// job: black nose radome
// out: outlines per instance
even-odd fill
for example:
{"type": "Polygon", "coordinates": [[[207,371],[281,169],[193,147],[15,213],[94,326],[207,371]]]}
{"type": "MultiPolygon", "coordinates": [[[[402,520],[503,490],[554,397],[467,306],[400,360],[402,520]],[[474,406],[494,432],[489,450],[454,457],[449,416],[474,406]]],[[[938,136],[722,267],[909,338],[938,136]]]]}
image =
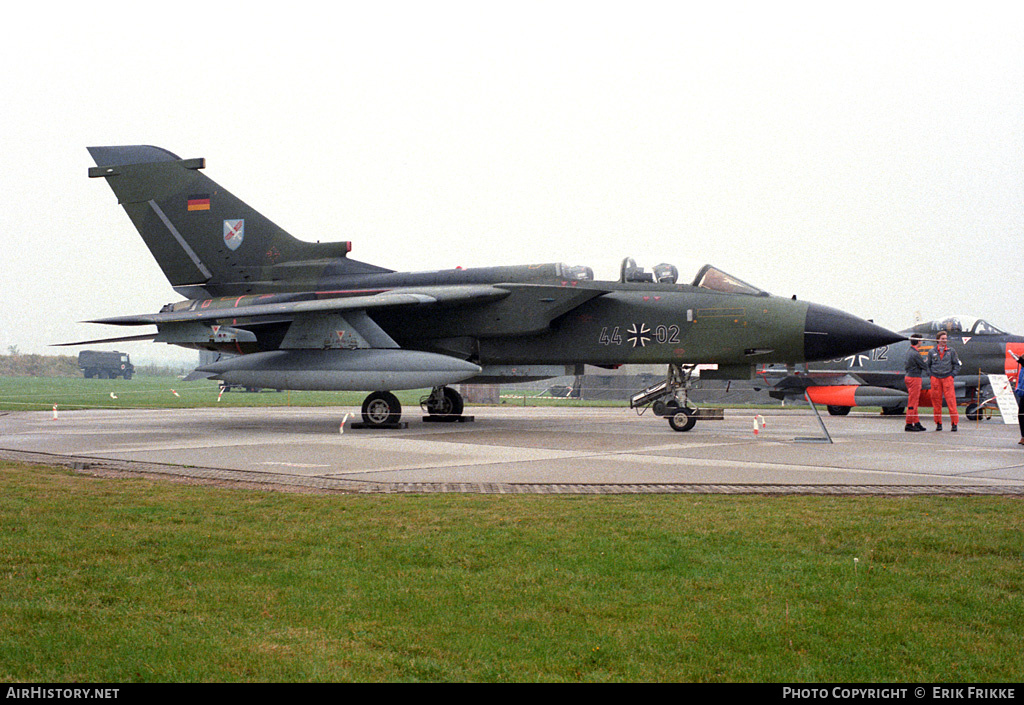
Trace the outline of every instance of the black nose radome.
{"type": "Polygon", "coordinates": [[[901,335],[842,311],[817,304],[811,303],[808,308],[805,324],[805,357],[807,361],[834,359],[897,342],[906,339],[901,335]]]}

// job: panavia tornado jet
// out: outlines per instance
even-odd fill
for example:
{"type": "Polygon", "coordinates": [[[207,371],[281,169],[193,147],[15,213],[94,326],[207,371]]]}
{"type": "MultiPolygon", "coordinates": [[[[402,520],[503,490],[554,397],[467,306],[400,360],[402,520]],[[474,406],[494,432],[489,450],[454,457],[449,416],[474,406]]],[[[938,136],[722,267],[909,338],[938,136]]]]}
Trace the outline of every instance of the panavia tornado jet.
{"type": "MultiPolygon", "coordinates": [[[[831,415],[846,415],[853,406],[880,406],[886,414],[902,414],[907,402],[907,394],[904,379],[904,365],[910,346],[909,339],[903,341],[835,359],[787,368],[782,366],[767,366],[758,370],[757,376],[765,380],[770,395],[777,398],[803,398],[805,393],[812,402],[826,404],[831,415]]],[[[1004,375],[1015,384],[1018,371],[1017,357],[1024,355],[1024,336],[1010,334],[982,319],[960,316],[949,317],[920,323],[901,332],[908,337],[915,333],[923,336],[917,352],[923,357],[934,347],[937,333],[947,332],[949,346],[956,351],[963,365],[954,382],[958,403],[966,405],[966,414],[970,420],[978,420],[986,407],[995,407],[995,398],[990,377],[1004,375]]],[[[919,407],[931,407],[930,380],[926,377],[923,381],[919,407]]]]}
{"type": "Polygon", "coordinates": [[[634,396],[633,406],[651,406],[677,430],[690,430],[697,415],[685,394],[691,373],[697,363],[717,363],[722,376],[752,378],[754,364],[832,359],[898,341],[901,336],[849,314],[816,304],[775,296],[706,265],[691,283],[679,283],[676,268],[661,264],[648,273],[627,257],[617,281],[595,281],[590,267],[544,264],[401,273],[351,259],[349,242],[314,243],[297,240],[202,173],[205,159],[183,159],[161,148],[149,146],[89,147],[96,165],[88,175],[106,180],[181,300],[155,313],[108,318],[92,322],[122,326],[156,326],[156,333],[94,342],[143,339],[235,355],[200,367],[193,373],[235,385],[305,390],[354,390],[370,392],[361,409],[365,425],[387,427],[399,420],[402,408],[393,390],[432,389],[421,403],[430,420],[458,418],[463,409],[463,397],[449,385],[461,382],[500,383],[582,373],[582,365],[667,364],[666,380],[634,396]]]}

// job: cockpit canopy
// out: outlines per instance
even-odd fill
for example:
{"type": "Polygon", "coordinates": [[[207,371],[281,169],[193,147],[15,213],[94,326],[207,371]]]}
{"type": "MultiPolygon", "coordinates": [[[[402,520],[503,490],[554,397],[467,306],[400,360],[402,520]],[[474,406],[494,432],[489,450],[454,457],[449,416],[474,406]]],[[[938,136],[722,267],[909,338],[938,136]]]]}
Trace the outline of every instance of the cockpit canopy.
{"type": "Polygon", "coordinates": [[[693,282],[693,286],[726,293],[754,295],[759,296],[769,296],[767,292],[746,283],[708,264],[699,271],[693,282]]]}
{"type": "MultiPolygon", "coordinates": [[[[692,286],[725,293],[744,294],[762,296],[768,296],[767,292],[750,285],[710,265],[704,265],[693,281],[692,286]]],[[[674,284],[678,282],[678,269],[673,265],[665,263],[655,265],[650,272],[646,272],[643,267],[638,266],[633,258],[627,257],[622,261],[619,281],[625,283],[651,283],[674,284]]]]}
{"type": "Polygon", "coordinates": [[[941,331],[951,334],[990,335],[1005,335],[1006,332],[986,321],[978,318],[961,316],[951,316],[917,324],[908,330],[909,333],[919,333],[931,337],[941,331]]]}

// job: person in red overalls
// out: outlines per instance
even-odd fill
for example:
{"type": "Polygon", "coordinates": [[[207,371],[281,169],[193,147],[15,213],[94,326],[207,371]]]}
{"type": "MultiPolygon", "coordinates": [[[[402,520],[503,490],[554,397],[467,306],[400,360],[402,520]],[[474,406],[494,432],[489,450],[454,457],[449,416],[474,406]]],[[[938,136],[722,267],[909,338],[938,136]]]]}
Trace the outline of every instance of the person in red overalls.
{"type": "Polygon", "coordinates": [[[931,387],[930,391],[933,405],[933,414],[936,425],[936,431],[942,431],[942,400],[945,398],[951,421],[951,431],[956,432],[959,419],[953,379],[961,367],[961,362],[956,352],[947,346],[948,337],[946,331],[940,331],[937,335],[937,346],[928,352],[927,362],[931,387]]]}
{"type": "Polygon", "coordinates": [[[926,361],[918,349],[922,337],[920,333],[915,333],[910,336],[910,345],[905,362],[905,376],[904,381],[908,394],[905,431],[910,432],[925,431],[925,427],[921,426],[918,411],[918,406],[922,385],[922,378],[928,371],[926,361]]]}

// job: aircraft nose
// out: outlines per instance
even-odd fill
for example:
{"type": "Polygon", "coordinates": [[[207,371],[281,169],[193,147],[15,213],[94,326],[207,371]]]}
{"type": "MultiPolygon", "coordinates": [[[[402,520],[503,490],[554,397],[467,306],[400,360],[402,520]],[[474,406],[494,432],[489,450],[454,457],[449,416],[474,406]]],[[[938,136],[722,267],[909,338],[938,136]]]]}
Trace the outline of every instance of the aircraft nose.
{"type": "Polygon", "coordinates": [[[810,303],[806,314],[804,339],[805,357],[807,361],[834,359],[904,340],[904,336],[842,311],[818,304],[810,303]]]}

